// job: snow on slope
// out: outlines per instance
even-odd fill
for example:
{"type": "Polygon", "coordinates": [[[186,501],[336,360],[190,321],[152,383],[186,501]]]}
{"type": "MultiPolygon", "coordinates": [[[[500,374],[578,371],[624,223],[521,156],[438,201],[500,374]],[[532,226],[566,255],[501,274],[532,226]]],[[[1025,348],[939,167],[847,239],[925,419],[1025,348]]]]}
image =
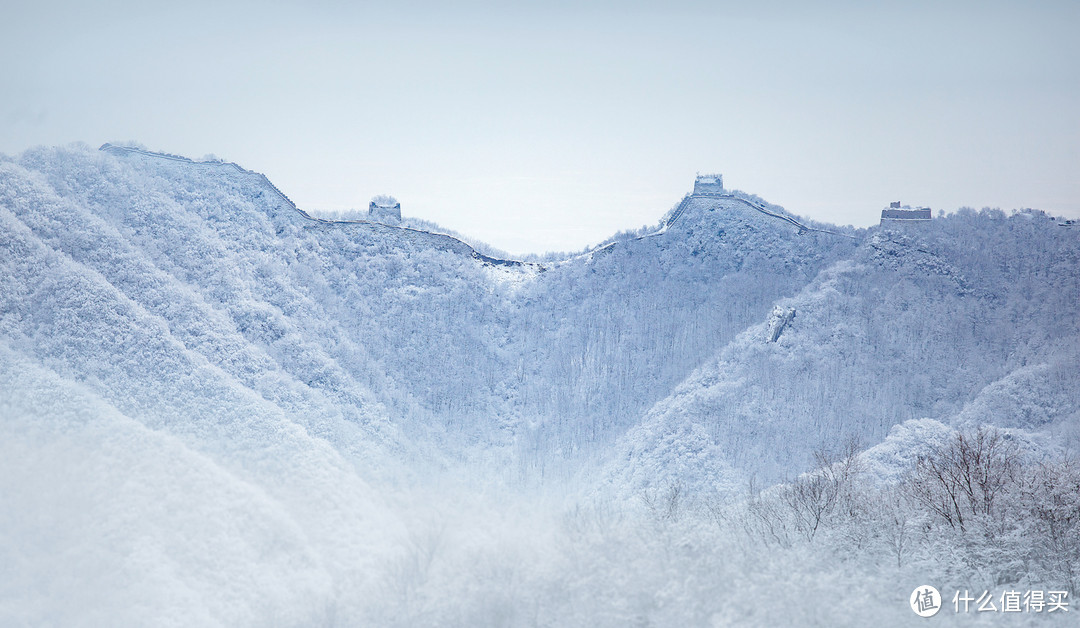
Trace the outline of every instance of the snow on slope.
{"type": "MultiPolygon", "coordinates": [[[[5,205],[43,247],[94,276],[82,294],[115,293],[190,353],[196,354],[358,460],[374,460],[368,472],[386,471],[381,454],[444,466],[460,454],[518,467],[517,476],[568,472],[565,462],[593,459],[697,368],[720,370],[710,402],[686,410],[733,464],[773,477],[806,464],[805,439],[759,426],[761,416],[827,440],[855,430],[872,442],[901,420],[954,413],[978,388],[1007,373],[1018,346],[1037,362],[1058,344],[1049,334],[1075,288],[1075,251],[1069,249],[1069,234],[1054,232],[1037,220],[971,215],[936,222],[923,233],[877,231],[861,245],[848,234],[808,231],[786,213],[753,197],[686,197],[662,235],[626,239],[537,273],[491,264],[454,239],[375,224],[333,224],[309,220],[262,178],[228,165],[68,149],[37,149],[5,165],[5,205]],[[797,313],[774,343],[762,343],[756,327],[778,302],[797,313]],[[744,445],[749,439],[771,452],[763,460],[744,445]]],[[[72,351],[41,335],[38,352],[72,360],[118,349],[108,342],[72,351]]],[[[32,272],[13,277],[11,307],[27,307],[27,296],[13,296],[39,280],[32,272]]],[[[157,373],[132,359],[148,389],[157,373]]],[[[87,340],[82,329],[71,334],[73,344],[87,340]]]]}
{"type": "Polygon", "coordinates": [[[693,490],[729,492],[752,476],[760,482],[778,481],[811,464],[812,451],[852,436],[869,445],[881,441],[895,424],[922,417],[1034,428],[1053,421],[1073,423],[1080,400],[1075,373],[1080,346],[1080,326],[1075,319],[1060,316],[1080,300],[1080,264],[1075,238],[1054,229],[1052,221],[989,214],[953,216],[915,233],[877,232],[851,258],[832,265],[798,294],[778,303],[796,314],[775,342],[771,342],[767,321],[749,328],[662,400],[625,437],[607,467],[613,482],[634,488],[680,483],[693,490]],[[686,470],[688,454],[708,461],[686,470]],[[959,416],[963,405],[991,386],[959,416]]]}
{"type": "MultiPolygon", "coordinates": [[[[924,447],[956,426],[986,422],[1031,430],[1051,440],[1077,439],[1079,325],[1071,315],[1080,299],[1077,235],[1040,216],[963,212],[918,229],[856,231],[808,223],[753,197],[688,197],[659,233],[622,235],[603,247],[543,267],[501,263],[448,236],[369,223],[338,224],[309,220],[261,176],[227,164],[70,148],[33,150],[0,161],[0,500],[0,557],[16,571],[0,571],[0,616],[24,624],[132,623],[189,625],[496,624],[623,625],[652,618],[673,624],[702,623],[734,608],[753,622],[750,606],[716,602],[738,568],[715,569],[729,542],[688,522],[691,545],[623,519],[620,508],[670,486],[715,498],[806,471],[814,448],[854,434],[880,477],[897,476],[924,447]],[[579,486],[611,508],[558,510],[579,486]],[[619,583],[600,592],[597,568],[619,583]],[[707,538],[713,553],[684,550],[707,538]],[[685,567],[697,575],[673,586],[685,567]]],[[[765,574],[786,573],[782,560],[765,574]]]]}
{"type": "MultiPolygon", "coordinates": [[[[193,625],[216,626],[320,622],[332,593],[334,565],[320,529],[303,525],[303,501],[284,501],[265,480],[267,473],[236,472],[234,459],[216,462],[175,437],[135,421],[89,391],[0,345],[0,388],[7,392],[0,403],[0,493],[5,497],[0,514],[0,559],[9,575],[0,581],[0,615],[7,625],[193,625]]],[[[307,481],[307,491],[331,488],[307,481]]],[[[364,494],[361,486],[352,500],[364,494]]]]}

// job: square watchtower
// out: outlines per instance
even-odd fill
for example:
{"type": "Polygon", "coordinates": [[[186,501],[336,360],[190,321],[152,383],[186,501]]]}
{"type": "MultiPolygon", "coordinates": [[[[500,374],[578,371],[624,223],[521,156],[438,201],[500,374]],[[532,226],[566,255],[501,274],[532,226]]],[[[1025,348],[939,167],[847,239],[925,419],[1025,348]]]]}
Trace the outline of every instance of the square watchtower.
{"type": "Polygon", "coordinates": [[[697,175],[694,186],[694,195],[709,194],[720,194],[724,193],[722,174],[697,175]]]}

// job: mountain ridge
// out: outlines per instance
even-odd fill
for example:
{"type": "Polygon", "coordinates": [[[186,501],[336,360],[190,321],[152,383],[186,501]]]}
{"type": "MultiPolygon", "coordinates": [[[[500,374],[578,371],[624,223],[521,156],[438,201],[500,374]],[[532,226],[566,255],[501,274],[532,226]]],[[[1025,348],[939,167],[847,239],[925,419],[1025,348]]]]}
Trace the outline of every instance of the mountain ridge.
{"type": "Polygon", "coordinates": [[[671,536],[677,508],[654,521],[659,494],[707,505],[740,500],[751,487],[779,486],[813,468],[818,449],[856,438],[875,477],[885,484],[909,472],[910,462],[971,425],[993,424],[1049,449],[1080,446],[1080,324],[1072,314],[1080,297],[1080,236],[1038,212],[961,211],[922,224],[854,230],[800,219],[751,195],[688,195],[653,229],[622,235],[597,248],[538,265],[499,265],[462,241],[386,225],[322,222],[305,218],[288,199],[239,166],[78,147],[34,150],[0,160],[0,441],[0,491],[11,536],[0,535],[0,559],[35,583],[54,578],[62,554],[78,574],[62,588],[25,591],[0,575],[0,615],[15,602],[26,623],[73,623],[88,573],[112,574],[88,590],[117,607],[112,593],[145,579],[146,616],[131,608],[115,616],[133,623],[198,605],[204,625],[266,624],[279,609],[298,624],[333,625],[335,613],[359,623],[398,624],[378,602],[387,596],[408,611],[431,573],[452,580],[453,565],[502,565],[488,534],[542,555],[535,539],[558,539],[550,573],[582,573],[575,547],[597,553],[611,530],[648,541],[656,557],[683,555],[671,536]],[[52,522],[54,545],[25,541],[36,521],[52,522]],[[237,561],[216,572],[207,552],[237,561]],[[262,555],[273,564],[263,575],[250,568],[262,555]],[[294,591],[273,603],[263,591],[294,591]],[[190,553],[177,534],[195,539],[190,553]]]}

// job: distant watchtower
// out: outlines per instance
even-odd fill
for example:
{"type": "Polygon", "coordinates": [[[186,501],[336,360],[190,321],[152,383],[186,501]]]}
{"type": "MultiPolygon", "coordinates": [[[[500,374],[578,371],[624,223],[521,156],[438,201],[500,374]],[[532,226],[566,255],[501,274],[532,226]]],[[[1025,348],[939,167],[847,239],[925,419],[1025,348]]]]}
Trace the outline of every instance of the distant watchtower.
{"type": "Polygon", "coordinates": [[[891,203],[889,207],[882,210],[881,217],[881,226],[897,224],[926,222],[932,220],[931,208],[927,207],[917,207],[913,209],[909,206],[901,206],[901,202],[897,201],[891,203]]]}
{"type": "Polygon", "coordinates": [[[697,195],[702,194],[720,194],[724,193],[722,174],[707,174],[697,176],[695,181],[693,194],[697,195]]]}
{"type": "Polygon", "coordinates": [[[390,224],[397,224],[401,222],[401,204],[392,196],[384,195],[380,195],[373,198],[369,205],[369,220],[390,224]]]}

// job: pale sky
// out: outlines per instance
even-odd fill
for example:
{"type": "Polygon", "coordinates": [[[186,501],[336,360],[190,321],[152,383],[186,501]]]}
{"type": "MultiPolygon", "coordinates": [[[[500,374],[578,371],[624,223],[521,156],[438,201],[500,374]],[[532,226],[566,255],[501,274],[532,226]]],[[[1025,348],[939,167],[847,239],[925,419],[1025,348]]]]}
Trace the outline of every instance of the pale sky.
{"type": "Polygon", "coordinates": [[[135,140],[153,149],[198,158],[211,153],[267,175],[300,206],[310,210],[361,208],[376,194],[392,194],[402,202],[403,213],[433,221],[513,253],[576,250],[623,230],[654,223],[691,188],[696,172],[722,172],[728,187],[754,193],[797,214],[838,224],[871,225],[890,200],[952,211],[959,207],[1039,208],[1058,215],[1080,218],[1080,2],[750,2],[398,2],[72,2],[8,0],[0,11],[0,153],[14,154],[32,146],[135,140]]]}

